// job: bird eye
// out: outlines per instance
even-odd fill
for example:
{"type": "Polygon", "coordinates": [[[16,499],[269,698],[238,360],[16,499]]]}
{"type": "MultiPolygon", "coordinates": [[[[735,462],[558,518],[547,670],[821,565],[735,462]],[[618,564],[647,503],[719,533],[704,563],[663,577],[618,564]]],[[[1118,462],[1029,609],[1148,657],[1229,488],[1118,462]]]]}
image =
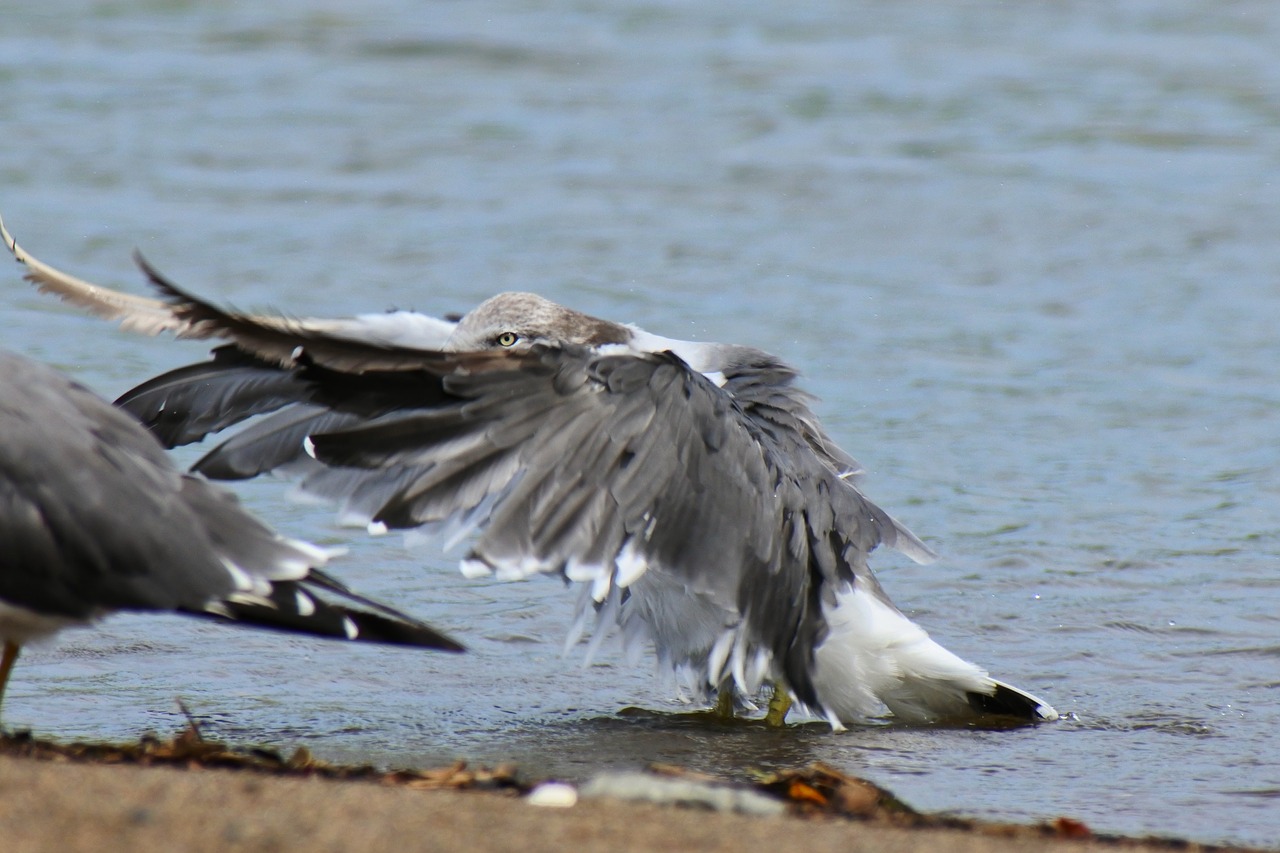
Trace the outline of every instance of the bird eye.
{"type": "Polygon", "coordinates": [[[519,336],[513,332],[508,331],[502,333],[497,336],[496,341],[501,347],[508,348],[514,345],[519,340],[519,336]]]}

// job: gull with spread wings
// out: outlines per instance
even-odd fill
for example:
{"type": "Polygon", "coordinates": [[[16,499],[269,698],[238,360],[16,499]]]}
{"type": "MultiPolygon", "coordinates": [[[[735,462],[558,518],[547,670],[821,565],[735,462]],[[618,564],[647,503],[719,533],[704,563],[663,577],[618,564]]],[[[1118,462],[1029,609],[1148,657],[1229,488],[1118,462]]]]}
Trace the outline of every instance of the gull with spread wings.
{"type": "Polygon", "coordinates": [[[218,307],[179,288],[137,256],[159,299],[119,293],[78,280],[31,257],[4,231],[4,241],[38,287],[134,331],[222,341],[209,361],[182,367],[145,382],[117,401],[168,446],[187,444],[256,417],[200,459],[192,469],[214,479],[248,478],[268,471],[292,470],[307,490],[339,502],[343,513],[373,529],[437,527],[450,542],[468,541],[463,573],[513,578],[550,573],[581,585],[580,607],[568,641],[577,642],[595,617],[593,642],[616,628],[631,649],[648,643],[700,698],[715,697],[722,713],[773,685],[770,722],[781,723],[791,698],[838,729],[888,709],[906,722],[963,721],[991,715],[1035,722],[1057,719],[1053,707],[944,649],[893,604],[867,565],[871,551],[882,545],[923,563],[935,556],[914,534],[866,497],[858,485],[859,465],[823,431],[791,366],[752,347],[669,339],[574,311],[527,292],[497,294],[455,321],[398,311],[337,320],[252,315],[218,307]]]}

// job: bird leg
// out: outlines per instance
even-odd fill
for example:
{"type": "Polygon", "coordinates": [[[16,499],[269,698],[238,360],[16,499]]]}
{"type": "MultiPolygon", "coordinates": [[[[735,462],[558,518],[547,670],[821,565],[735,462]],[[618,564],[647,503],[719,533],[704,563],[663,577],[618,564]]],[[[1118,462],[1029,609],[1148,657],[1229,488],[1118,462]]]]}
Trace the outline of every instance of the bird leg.
{"type": "Polygon", "coordinates": [[[786,716],[792,704],[792,700],[788,692],[778,685],[774,684],[765,719],[766,726],[780,728],[784,726],[786,716]]]}
{"type": "Polygon", "coordinates": [[[716,702],[711,711],[713,718],[726,722],[732,722],[735,718],[735,694],[731,685],[725,684],[718,690],[716,702]]]}
{"type": "Polygon", "coordinates": [[[3,650],[3,656],[0,660],[0,708],[2,708],[4,693],[12,669],[20,652],[20,646],[13,641],[5,640],[3,650]]]}

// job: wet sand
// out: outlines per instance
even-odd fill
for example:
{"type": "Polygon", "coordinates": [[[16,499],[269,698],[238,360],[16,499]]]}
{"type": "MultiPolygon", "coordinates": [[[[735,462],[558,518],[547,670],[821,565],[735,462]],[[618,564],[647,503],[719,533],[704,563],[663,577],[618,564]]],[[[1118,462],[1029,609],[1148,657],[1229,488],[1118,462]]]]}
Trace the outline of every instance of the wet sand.
{"type": "Polygon", "coordinates": [[[1081,826],[1025,827],[978,823],[963,827],[904,827],[823,814],[759,816],[603,799],[585,799],[566,809],[531,805],[516,789],[462,790],[391,782],[386,776],[346,780],[294,773],[281,775],[253,768],[119,764],[109,755],[87,760],[47,754],[38,756],[0,753],[0,838],[6,853],[53,850],[134,853],[154,851],[331,851],[398,850],[539,851],[592,850],[627,851],[693,849],[705,851],[776,850],[906,851],[978,851],[1199,850],[1222,849],[1174,842],[1062,837],[1086,832],[1081,826]]]}

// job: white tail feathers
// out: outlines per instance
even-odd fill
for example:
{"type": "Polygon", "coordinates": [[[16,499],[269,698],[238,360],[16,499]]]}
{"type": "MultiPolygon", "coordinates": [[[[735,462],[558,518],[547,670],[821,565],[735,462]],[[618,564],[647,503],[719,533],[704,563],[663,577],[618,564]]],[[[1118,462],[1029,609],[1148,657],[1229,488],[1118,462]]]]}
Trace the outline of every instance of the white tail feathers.
{"type": "Polygon", "coordinates": [[[965,720],[985,715],[1015,716],[1032,721],[1057,719],[1057,712],[1038,698],[991,678],[984,670],[948,651],[929,637],[927,632],[873,592],[857,585],[839,594],[835,606],[826,612],[830,633],[816,651],[813,681],[821,707],[815,710],[823,714],[835,728],[878,714],[886,705],[899,719],[916,723],[965,720]]]}

